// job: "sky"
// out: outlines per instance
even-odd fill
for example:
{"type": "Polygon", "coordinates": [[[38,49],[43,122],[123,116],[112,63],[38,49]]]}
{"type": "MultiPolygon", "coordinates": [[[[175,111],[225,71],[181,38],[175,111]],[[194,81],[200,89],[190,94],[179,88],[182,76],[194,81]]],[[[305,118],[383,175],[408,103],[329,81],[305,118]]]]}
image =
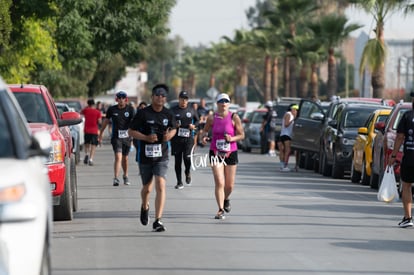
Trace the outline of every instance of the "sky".
{"type": "MultiPolygon", "coordinates": [[[[235,29],[249,29],[245,12],[250,7],[255,6],[256,0],[177,0],[177,4],[172,10],[170,17],[170,27],[171,31],[170,36],[180,35],[184,40],[185,44],[191,46],[196,46],[200,44],[208,45],[212,42],[218,43],[223,35],[233,38],[235,29]]],[[[414,32],[409,28],[414,26],[414,14],[406,18],[400,13],[392,16],[386,21],[385,30],[385,38],[414,38],[414,32]]],[[[351,21],[365,26],[361,29],[351,35],[357,37],[362,30],[368,34],[373,27],[372,16],[366,14],[354,8],[348,8],[346,14],[351,21]]]]}

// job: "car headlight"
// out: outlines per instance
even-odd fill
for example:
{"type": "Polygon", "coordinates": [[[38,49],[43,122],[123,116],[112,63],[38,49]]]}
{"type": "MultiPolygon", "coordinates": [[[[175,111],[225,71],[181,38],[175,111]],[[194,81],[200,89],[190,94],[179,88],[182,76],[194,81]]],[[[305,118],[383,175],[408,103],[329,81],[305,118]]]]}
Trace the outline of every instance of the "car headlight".
{"type": "Polygon", "coordinates": [[[47,164],[54,163],[58,163],[63,162],[62,147],[62,145],[60,141],[52,141],[52,148],[49,155],[49,160],[48,158],[47,164]]]}
{"type": "Polygon", "coordinates": [[[15,202],[21,200],[26,192],[26,188],[24,184],[16,184],[18,185],[9,186],[2,189],[0,189],[0,203],[6,203],[15,202]]]}
{"type": "Polygon", "coordinates": [[[342,141],[343,145],[347,145],[351,146],[354,145],[355,141],[355,139],[353,139],[343,138],[342,141]]]}

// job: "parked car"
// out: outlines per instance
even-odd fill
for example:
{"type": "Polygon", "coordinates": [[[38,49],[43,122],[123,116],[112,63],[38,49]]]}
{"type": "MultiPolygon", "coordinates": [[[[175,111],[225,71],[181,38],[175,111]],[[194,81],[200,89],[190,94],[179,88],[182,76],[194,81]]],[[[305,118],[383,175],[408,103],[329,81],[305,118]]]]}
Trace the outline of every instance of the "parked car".
{"type": "Polygon", "coordinates": [[[262,149],[262,141],[260,129],[262,124],[264,115],[267,113],[267,109],[260,108],[262,109],[257,109],[251,112],[251,113],[248,117],[244,119],[244,125],[245,137],[242,146],[242,150],[246,152],[251,152],[252,149],[262,149]]]}
{"type": "Polygon", "coordinates": [[[323,175],[339,179],[344,177],[344,171],[350,171],[352,160],[352,151],[359,128],[363,126],[371,113],[379,108],[377,104],[356,103],[342,102],[337,107],[336,113],[331,121],[329,121],[327,126],[322,134],[322,155],[321,159],[323,175]]]}
{"type": "MultiPolygon", "coordinates": [[[[84,136],[84,131],[80,126],[82,123],[78,124],[69,126],[72,138],[72,142],[73,146],[72,147],[72,151],[75,156],[75,162],[77,165],[80,161],[80,157],[82,149],[81,142],[81,136],[84,136]]],[[[55,102],[57,108],[60,115],[64,112],[68,112],[73,110],[65,103],[59,102],[55,102]]]]}
{"type": "MultiPolygon", "coordinates": [[[[407,111],[412,109],[412,103],[406,103],[402,102],[395,105],[386,121],[384,122],[379,122],[375,124],[375,127],[378,131],[373,143],[373,161],[371,165],[372,174],[370,180],[370,184],[371,188],[377,188],[380,186],[389,155],[390,155],[394,147],[394,143],[396,135],[397,126],[403,114],[407,111]]],[[[400,168],[400,163],[402,158],[403,152],[403,148],[402,145],[399,151],[396,156],[396,160],[394,166],[394,172],[397,182],[399,182],[400,168]]],[[[401,186],[399,186],[399,187],[401,191],[401,186]]]]}
{"type": "Polygon", "coordinates": [[[388,117],[391,112],[391,107],[385,107],[384,105],[383,109],[379,109],[371,113],[364,126],[358,129],[358,135],[356,138],[355,143],[353,147],[353,152],[351,170],[351,182],[356,183],[360,182],[365,185],[369,184],[371,174],[372,152],[373,141],[378,131],[375,128],[375,124],[379,122],[384,122],[388,117]]]}
{"type": "Polygon", "coordinates": [[[301,100],[297,117],[293,129],[292,148],[298,152],[299,158],[299,168],[313,169],[316,172],[323,174],[323,170],[322,159],[323,155],[322,138],[323,134],[328,126],[328,123],[332,120],[336,113],[340,104],[345,103],[361,103],[379,106],[389,106],[394,102],[390,100],[357,97],[343,98],[338,97],[329,103],[325,102],[319,102],[306,99],[301,100]]]}
{"type": "Polygon", "coordinates": [[[33,134],[30,131],[24,114],[15,98],[4,82],[0,80],[0,140],[0,274],[18,275],[23,274],[28,275],[51,274],[50,252],[51,236],[53,229],[53,218],[52,201],[47,171],[44,167],[44,163],[51,149],[51,138],[49,132],[39,131],[33,134]]]}
{"type": "Polygon", "coordinates": [[[48,130],[52,139],[52,150],[46,164],[48,171],[50,186],[53,195],[54,215],[54,220],[73,220],[73,211],[77,211],[78,206],[77,193],[77,180],[75,158],[72,148],[73,147],[71,134],[68,126],[78,124],[82,121],[80,114],[76,112],[65,112],[59,115],[55,102],[46,87],[42,85],[26,84],[16,84],[8,86],[17,99],[29,123],[29,126],[34,133],[40,130],[48,130]]]}

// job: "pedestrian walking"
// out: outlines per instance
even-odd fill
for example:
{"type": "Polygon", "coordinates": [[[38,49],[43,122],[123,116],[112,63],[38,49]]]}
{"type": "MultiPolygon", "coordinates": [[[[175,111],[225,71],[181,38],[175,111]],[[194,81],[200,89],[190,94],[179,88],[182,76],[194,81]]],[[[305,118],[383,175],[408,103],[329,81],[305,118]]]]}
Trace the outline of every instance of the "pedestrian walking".
{"type": "Polygon", "coordinates": [[[184,167],[185,181],[187,185],[191,185],[191,176],[190,172],[191,164],[191,153],[194,146],[194,138],[198,123],[199,120],[198,115],[194,108],[188,104],[189,97],[187,91],[180,91],[178,105],[171,109],[175,116],[176,126],[177,130],[176,134],[171,141],[171,152],[175,159],[175,170],[177,182],[175,189],[183,189],[182,172],[182,162],[184,162],[184,167]]]}
{"type": "Polygon", "coordinates": [[[142,184],[141,195],[141,207],[140,220],[143,225],[148,225],[149,221],[149,202],[151,193],[155,184],[156,193],[155,202],[155,220],[153,223],[153,231],[158,232],[167,230],[161,220],[163,214],[166,196],[166,177],[169,159],[168,152],[168,142],[173,138],[176,133],[176,124],[174,115],[168,108],[164,107],[169,89],[165,84],[157,84],[152,88],[151,104],[147,107],[138,111],[131,124],[130,123],[129,135],[135,139],[139,140],[137,152],[137,157],[142,184]]]}
{"type": "Polygon", "coordinates": [[[264,133],[265,138],[268,143],[269,150],[268,151],[268,155],[274,157],[276,156],[275,146],[276,134],[275,135],[276,126],[277,112],[273,108],[273,102],[271,101],[267,101],[265,105],[267,109],[267,113],[263,116],[263,121],[261,127],[260,132],[264,133]]]}
{"type": "MultiPolygon", "coordinates": [[[[404,215],[404,217],[398,225],[402,228],[411,227],[413,226],[412,215],[411,216],[412,208],[412,184],[414,181],[414,110],[410,110],[403,114],[403,115],[397,126],[397,135],[394,144],[393,150],[389,158],[388,163],[392,168],[395,161],[396,156],[402,144],[403,146],[403,155],[400,166],[400,176],[402,183],[402,195],[401,193],[404,215]]],[[[413,109],[414,109],[414,92],[411,92],[410,95],[412,99],[413,109]]]]}
{"type": "Polygon", "coordinates": [[[197,108],[197,113],[199,118],[199,122],[196,137],[196,142],[198,146],[203,147],[204,145],[202,144],[201,137],[199,137],[199,132],[204,128],[207,118],[209,114],[209,110],[206,105],[206,101],[204,98],[200,98],[200,103],[197,108]]]}
{"type": "Polygon", "coordinates": [[[238,154],[237,141],[244,139],[244,131],[242,126],[240,117],[235,113],[229,112],[230,99],[227,94],[221,93],[217,98],[217,111],[208,117],[202,133],[203,139],[203,144],[207,144],[209,130],[212,134],[210,146],[209,156],[215,183],[215,196],[218,207],[218,211],[214,219],[225,219],[225,212],[229,213],[231,211],[230,196],[234,188],[236,171],[238,162],[238,154]]]}
{"type": "Polygon", "coordinates": [[[291,170],[288,166],[289,159],[291,152],[291,147],[292,133],[294,122],[294,120],[296,117],[299,106],[296,104],[292,104],[288,106],[288,111],[284,115],[282,122],[282,125],[280,137],[280,143],[278,143],[279,151],[281,162],[281,169],[279,170],[286,172],[291,170]]]}
{"type": "Polygon", "coordinates": [[[84,145],[85,151],[84,164],[88,164],[89,166],[93,166],[93,159],[95,154],[96,148],[99,143],[98,139],[99,133],[99,126],[102,122],[102,116],[101,111],[94,107],[95,103],[94,99],[88,99],[87,103],[87,107],[81,110],[81,114],[85,117],[84,130],[84,138],[85,140],[84,145]]]}
{"type": "Polygon", "coordinates": [[[132,143],[132,138],[128,134],[129,125],[133,118],[133,115],[135,111],[128,103],[127,93],[124,91],[120,91],[116,93],[116,99],[117,104],[109,107],[106,113],[99,136],[99,142],[101,142],[104,131],[111,120],[112,125],[111,138],[111,142],[113,149],[115,158],[114,163],[114,171],[113,186],[119,186],[120,182],[119,177],[121,167],[123,171],[123,179],[124,185],[130,185],[128,174],[128,157],[132,143]]]}

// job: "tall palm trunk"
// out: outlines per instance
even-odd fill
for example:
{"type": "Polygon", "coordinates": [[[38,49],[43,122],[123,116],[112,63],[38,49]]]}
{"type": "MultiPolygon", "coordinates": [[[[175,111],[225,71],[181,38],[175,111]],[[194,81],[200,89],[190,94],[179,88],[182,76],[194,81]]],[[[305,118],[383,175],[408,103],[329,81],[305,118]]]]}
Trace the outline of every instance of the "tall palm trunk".
{"type": "MultiPolygon", "coordinates": [[[[372,74],[371,79],[371,83],[373,90],[373,97],[376,98],[383,98],[384,93],[385,81],[385,71],[384,62],[383,62],[380,67],[373,71],[372,74]]],[[[379,23],[377,25],[377,38],[382,45],[385,45],[384,38],[384,28],[383,24],[379,23]]]]}
{"type": "Polygon", "coordinates": [[[273,61],[272,74],[272,92],[271,98],[272,100],[276,100],[277,99],[279,95],[278,94],[278,84],[279,86],[278,77],[278,59],[276,56],[273,61]]]}
{"type": "Polygon", "coordinates": [[[296,71],[297,65],[296,59],[295,57],[291,57],[289,58],[289,62],[290,76],[289,83],[290,89],[289,87],[291,97],[296,97],[298,96],[297,91],[297,75],[296,71]]]}
{"type": "Polygon", "coordinates": [[[318,98],[318,81],[317,66],[314,62],[311,66],[311,72],[310,85],[310,89],[311,97],[314,96],[312,97],[318,98]]]}
{"type": "Polygon", "coordinates": [[[330,98],[337,93],[337,79],[336,64],[336,60],[334,54],[334,49],[332,48],[329,49],[328,66],[328,73],[327,94],[328,98],[330,98]]]}
{"type": "MultiPolygon", "coordinates": [[[[288,56],[286,55],[284,59],[284,63],[283,74],[284,78],[283,79],[284,84],[283,82],[284,93],[283,93],[285,97],[289,97],[290,93],[290,87],[289,83],[290,79],[290,66],[289,62],[290,60],[288,56]]],[[[288,52],[288,50],[285,51],[288,52]]]]}
{"type": "Polygon", "coordinates": [[[265,102],[270,100],[271,98],[271,75],[272,71],[271,58],[269,55],[266,55],[265,59],[264,78],[264,100],[265,102]]]}
{"type": "Polygon", "coordinates": [[[308,87],[309,89],[308,80],[308,64],[305,64],[305,62],[301,68],[299,78],[299,97],[303,98],[308,97],[308,87]]]}

